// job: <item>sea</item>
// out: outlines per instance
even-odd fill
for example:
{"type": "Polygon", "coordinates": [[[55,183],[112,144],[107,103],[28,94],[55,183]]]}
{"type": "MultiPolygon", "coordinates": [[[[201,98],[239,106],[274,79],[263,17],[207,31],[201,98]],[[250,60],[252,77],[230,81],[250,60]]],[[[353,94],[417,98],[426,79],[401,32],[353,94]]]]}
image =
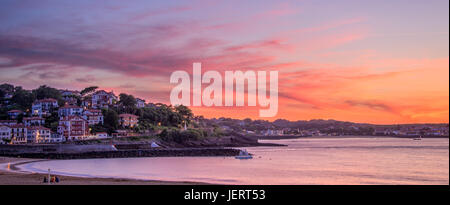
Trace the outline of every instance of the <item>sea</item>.
{"type": "Polygon", "coordinates": [[[414,140],[406,138],[374,137],[355,137],[304,138],[279,140],[259,140],[263,142],[283,144],[288,146],[247,147],[243,148],[253,155],[253,159],[236,159],[232,157],[165,157],[131,158],[92,159],[70,160],[54,160],[29,163],[18,166],[21,170],[35,172],[46,173],[49,168],[52,174],[85,177],[120,178],[152,180],[201,182],[217,184],[286,185],[350,185],[354,184],[399,185],[415,185],[430,184],[449,185],[449,138],[425,138],[421,140],[414,140]]]}

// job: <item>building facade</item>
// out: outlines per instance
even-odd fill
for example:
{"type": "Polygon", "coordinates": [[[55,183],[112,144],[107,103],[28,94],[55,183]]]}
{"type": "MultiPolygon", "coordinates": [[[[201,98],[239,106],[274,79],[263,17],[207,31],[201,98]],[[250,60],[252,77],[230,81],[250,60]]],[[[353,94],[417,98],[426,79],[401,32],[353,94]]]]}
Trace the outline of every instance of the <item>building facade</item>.
{"type": "Polygon", "coordinates": [[[12,125],[16,125],[17,123],[17,121],[15,120],[0,120],[0,125],[9,125],[7,126],[12,125]]]}
{"type": "Polygon", "coordinates": [[[83,113],[83,108],[77,106],[66,104],[63,107],[59,108],[58,113],[59,117],[74,116],[81,116],[83,113]]]}
{"type": "Polygon", "coordinates": [[[50,142],[51,136],[51,130],[48,128],[41,126],[33,126],[31,127],[27,127],[27,143],[43,143],[50,142]]]}
{"type": "Polygon", "coordinates": [[[138,123],[138,116],[131,114],[120,114],[119,117],[119,124],[123,127],[133,127],[137,125],[138,123]]]}
{"type": "Polygon", "coordinates": [[[103,90],[102,90],[95,92],[92,96],[92,102],[91,106],[94,108],[100,108],[107,107],[114,104],[114,103],[117,99],[117,95],[116,97],[113,92],[107,92],[103,90]]]}
{"type": "Polygon", "coordinates": [[[65,116],[60,119],[58,129],[58,134],[64,138],[64,140],[68,141],[77,140],[81,140],[89,136],[89,128],[87,120],[86,120],[79,116],[65,116]]]}
{"type": "Polygon", "coordinates": [[[76,105],[78,100],[77,97],[80,97],[80,93],[79,91],[65,90],[60,90],[62,98],[65,102],[71,105],[76,105]]]}
{"type": "Polygon", "coordinates": [[[136,98],[136,106],[137,108],[141,108],[145,107],[145,100],[144,99],[136,98]]]}
{"type": "Polygon", "coordinates": [[[45,119],[41,117],[24,117],[23,120],[23,124],[24,122],[25,126],[44,126],[45,122],[45,119]]]}
{"type": "Polygon", "coordinates": [[[43,115],[45,116],[51,114],[51,111],[58,108],[58,102],[56,99],[50,98],[45,98],[47,99],[36,100],[32,105],[32,115],[34,115],[42,117],[43,115]]]}
{"type": "Polygon", "coordinates": [[[23,114],[24,112],[20,110],[11,110],[7,112],[9,117],[11,118],[9,119],[17,119],[19,115],[23,114]]]}
{"type": "Polygon", "coordinates": [[[86,120],[87,120],[89,125],[103,124],[104,120],[103,114],[102,114],[101,110],[93,109],[87,109],[89,110],[85,110],[82,117],[86,120]]]}
{"type": "Polygon", "coordinates": [[[15,124],[17,125],[12,125],[10,126],[11,130],[11,139],[13,144],[23,144],[27,143],[27,137],[28,131],[27,133],[27,128],[25,125],[21,124],[15,124]]]}
{"type": "Polygon", "coordinates": [[[0,125],[0,144],[6,144],[10,142],[11,142],[11,128],[8,126],[4,125],[0,125]]]}

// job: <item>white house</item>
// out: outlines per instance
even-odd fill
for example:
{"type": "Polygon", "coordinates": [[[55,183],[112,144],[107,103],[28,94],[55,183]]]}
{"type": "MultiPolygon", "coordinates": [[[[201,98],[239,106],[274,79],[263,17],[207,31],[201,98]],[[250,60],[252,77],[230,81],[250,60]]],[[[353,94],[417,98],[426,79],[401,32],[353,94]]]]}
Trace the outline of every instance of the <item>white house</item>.
{"type": "Polygon", "coordinates": [[[63,100],[69,104],[73,105],[77,103],[77,98],[74,96],[80,96],[80,92],[79,91],[65,90],[60,90],[61,94],[63,100]]]}
{"type": "Polygon", "coordinates": [[[36,100],[32,105],[32,115],[36,115],[41,117],[43,115],[49,115],[53,108],[54,109],[58,108],[58,102],[56,99],[50,98],[45,98],[47,99],[36,100]]]}
{"type": "Polygon", "coordinates": [[[11,139],[13,144],[23,144],[27,143],[27,128],[25,125],[21,124],[17,124],[13,125],[10,125],[11,131],[11,139]]]}
{"type": "Polygon", "coordinates": [[[141,108],[145,107],[145,100],[144,99],[136,98],[136,106],[137,108],[141,108]]]}
{"type": "Polygon", "coordinates": [[[103,114],[102,114],[101,110],[95,109],[88,109],[83,112],[83,116],[82,117],[86,120],[87,120],[89,125],[102,124],[103,124],[104,120],[103,114]]]}
{"type": "Polygon", "coordinates": [[[59,136],[63,136],[65,140],[81,140],[86,138],[89,134],[89,129],[87,120],[86,120],[79,116],[65,116],[67,117],[62,117],[59,122],[58,131],[59,136]]]}
{"type": "Polygon", "coordinates": [[[17,121],[15,120],[0,120],[0,125],[16,125],[17,123],[17,121]]]}
{"type": "Polygon", "coordinates": [[[24,117],[23,120],[23,124],[24,122],[25,126],[43,126],[45,123],[45,119],[41,117],[24,117]]]}
{"type": "Polygon", "coordinates": [[[19,115],[23,114],[24,112],[20,110],[11,110],[7,112],[10,118],[13,119],[17,119],[19,115]]]}
{"type": "Polygon", "coordinates": [[[93,94],[92,95],[92,107],[97,108],[108,107],[108,106],[113,104],[117,99],[117,96],[112,92],[107,92],[103,90],[99,90],[101,91],[98,91],[93,94]]]}
{"type": "Polygon", "coordinates": [[[99,132],[101,133],[96,133],[96,137],[99,139],[104,139],[109,138],[108,134],[105,132],[99,132]]]}
{"type": "Polygon", "coordinates": [[[83,108],[77,106],[66,104],[63,107],[59,108],[58,113],[59,117],[72,116],[81,116],[83,113],[83,108]]]}
{"type": "Polygon", "coordinates": [[[51,143],[63,142],[64,140],[63,136],[62,136],[57,133],[51,132],[51,136],[49,140],[50,144],[51,143]]]}
{"type": "Polygon", "coordinates": [[[39,126],[35,126],[31,127],[27,127],[27,143],[43,143],[50,142],[51,137],[51,133],[50,129],[45,127],[39,126]]]}
{"type": "Polygon", "coordinates": [[[10,141],[11,141],[11,128],[8,126],[4,125],[0,125],[0,144],[5,144],[10,141]]]}

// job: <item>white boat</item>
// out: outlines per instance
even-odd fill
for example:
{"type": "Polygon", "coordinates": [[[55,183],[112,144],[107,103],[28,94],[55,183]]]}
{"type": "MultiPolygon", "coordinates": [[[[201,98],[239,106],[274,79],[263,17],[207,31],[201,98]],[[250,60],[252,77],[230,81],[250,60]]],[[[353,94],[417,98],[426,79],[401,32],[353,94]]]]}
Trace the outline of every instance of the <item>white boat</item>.
{"type": "Polygon", "coordinates": [[[422,140],[422,136],[419,136],[419,138],[413,138],[413,140],[422,140]]]}
{"type": "Polygon", "coordinates": [[[252,159],[253,157],[245,150],[241,150],[238,156],[235,156],[236,159],[252,159]]]}

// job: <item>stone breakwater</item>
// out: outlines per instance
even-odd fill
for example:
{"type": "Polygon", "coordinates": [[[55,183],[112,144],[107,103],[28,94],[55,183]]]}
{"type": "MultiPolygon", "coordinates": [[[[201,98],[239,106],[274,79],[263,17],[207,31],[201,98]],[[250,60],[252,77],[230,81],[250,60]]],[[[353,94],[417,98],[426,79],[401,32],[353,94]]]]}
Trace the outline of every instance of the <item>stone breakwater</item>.
{"type": "Polygon", "coordinates": [[[42,152],[26,153],[4,153],[0,152],[0,156],[13,157],[28,158],[51,159],[80,159],[103,158],[120,158],[143,157],[174,157],[197,156],[234,156],[238,155],[240,150],[236,149],[228,148],[181,148],[177,149],[157,149],[135,150],[102,151],[95,151],[75,153],[59,153],[55,152],[47,153],[42,152]]]}

